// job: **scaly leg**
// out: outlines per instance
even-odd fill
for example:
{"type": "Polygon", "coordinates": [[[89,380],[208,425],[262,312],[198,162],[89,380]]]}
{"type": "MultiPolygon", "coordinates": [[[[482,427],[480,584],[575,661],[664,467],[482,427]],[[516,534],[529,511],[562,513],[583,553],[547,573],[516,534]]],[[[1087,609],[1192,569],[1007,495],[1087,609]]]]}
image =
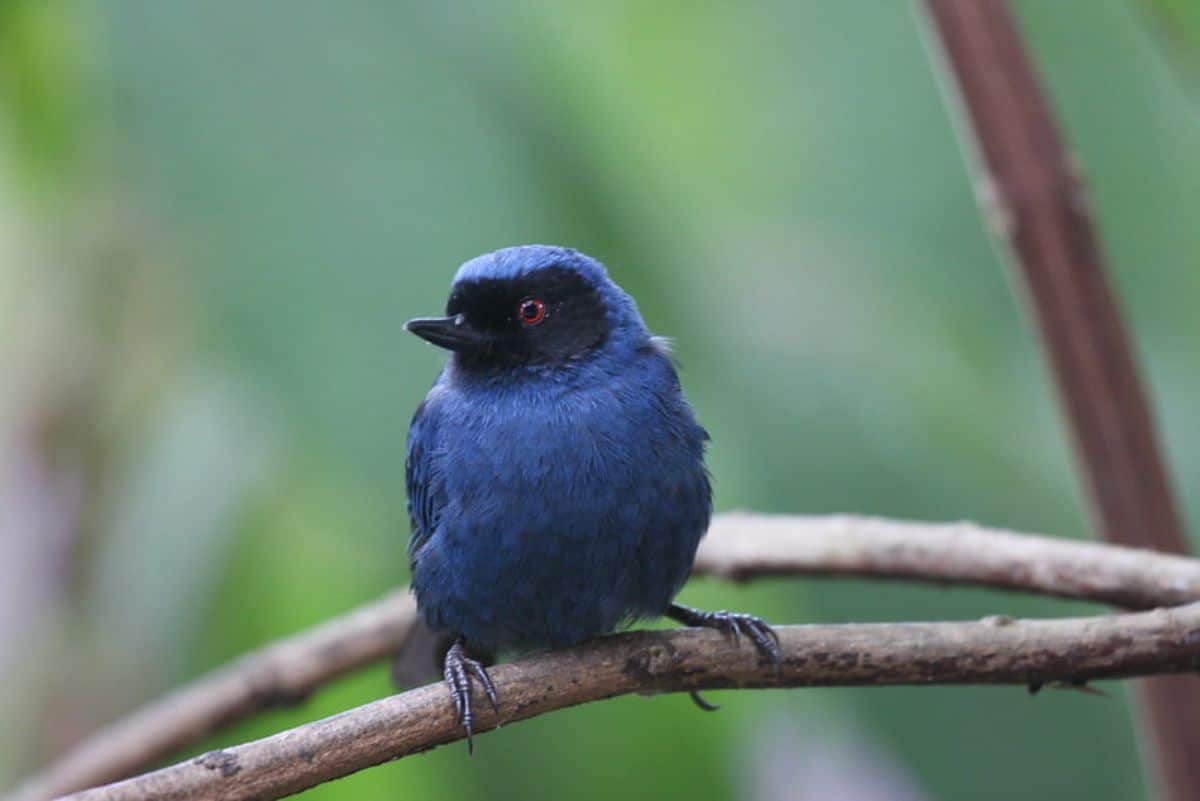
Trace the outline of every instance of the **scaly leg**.
{"type": "Polygon", "coordinates": [[[474,714],[472,704],[472,678],[480,683],[494,711],[499,714],[496,689],[482,662],[472,658],[467,653],[464,640],[460,636],[447,650],[444,660],[444,677],[456,709],[459,723],[465,728],[469,753],[473,753],[473,732],[474,714]]]}

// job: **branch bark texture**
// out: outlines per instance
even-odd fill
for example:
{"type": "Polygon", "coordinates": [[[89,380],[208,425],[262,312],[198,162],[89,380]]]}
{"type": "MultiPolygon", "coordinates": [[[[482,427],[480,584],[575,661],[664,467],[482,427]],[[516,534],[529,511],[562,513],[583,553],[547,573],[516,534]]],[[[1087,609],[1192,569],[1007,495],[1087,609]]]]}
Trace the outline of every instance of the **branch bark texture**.
{"type": "MultiPolygon", "coordinates": [[[[574,649],[550,653],[492,668],[501,701],[498,718],[488,708],[477,723],[480,730],[592,701],[626,694],[743,688],[957,684],[1043,684],[1194,670],[1200,667],[1200,603],[1175,608],[1105,617],[1036,621],[990,618],[979,622],[778,627],[784,660],[778,665],[762,660],[749,643],[737,644],[710,630],[636,632],[607,637],[574,649]]],[[[140,777],[69,796],[69,801],[228,801],[278,798],[361,769],[461,739],[462,731],[444,686],[436,684],[397,695],[267,738],[205,755],[140,777]]]]}
{"type": "MultiPolygon", "coordinates": [[[[817,517],[772,516],[737,513],[717,516],[697,556],[695,574],[739,581],[771,576],[854,576],[994,587],[1141,608],[1178,605],[1200,599],[1200,561],[1133,549],[986,529],[972,523],[918,523],[849,516],[817,517]]],[[[410,594],[399,591],[305,633],[274,643],[149,705],[97,733],[11,795],[8,801],[40,801],[119,779],[145,769],[227,725],[277,705],[297,702],[320,686],[354,670],[379,661],[402,647],[417,619],[410,594]]]]}
{"type": "MultiPolygon", "coordinates": [[[[1094,521],[1106,541],[1174,553],[1187,553],[1187,542],[1159,449],[1152,417],[1116,301],[1106,279],[1104,260],[1077,165],[1062,142],[1052,113],[1024,51],[1018,29],[1005,0],[924,0],[963,111],[960,132],[982,168],[979,192],[992,227],[1009,248],[1027,294],[1061,398],[1094,521]]],[[[1200,794],[1200,680],[1180,677],[1143,683],[1143,727],[1157,755],[1157,782],[1165,799],[1190,801],[1200,794]]]]}
{"type": "Polygon", "coordinates": [[[27,782],[13,794],[10,801],[31,801],[51,798],[76,790],[124,778],[157,763],[178,750],[200,741],[220,728],[271,708],[298,703],[319,687],[343,675],[385,658],[399,648],[417,620],[415,602],[407,590],[392,594],[306,632],[272,644],[171,693],[94,734],[43,774],[27,782]]]}

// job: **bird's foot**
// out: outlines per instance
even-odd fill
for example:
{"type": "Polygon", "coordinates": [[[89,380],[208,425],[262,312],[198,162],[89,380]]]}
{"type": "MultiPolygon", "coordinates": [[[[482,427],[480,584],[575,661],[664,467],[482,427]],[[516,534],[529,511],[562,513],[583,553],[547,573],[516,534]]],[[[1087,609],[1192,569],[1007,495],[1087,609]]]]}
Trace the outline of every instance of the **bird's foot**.
{"type": "Polygon", "coordinates": [[[760,653],[776,664],[782,660],[777,634],[771,626],[761,619],[753,615],[724,611],[712,612],[700,610],[673,603],[668,609],[667,616],[687,626],[713,628],[729,633],[738,644],[743,634],[754,643],[760,653]]]}
{"type": "Polygon", "coordinates": [[[465,729],[469,753],[473,753],[473,733],[474,715],[472,703],[472,680],[478,681],[496,714],[499,715],[497,691],[483,663],[469,656],[462,639],[457,639],[447,651],[444,660],[444,678],[454,703],[460,725],[465,729]]]}

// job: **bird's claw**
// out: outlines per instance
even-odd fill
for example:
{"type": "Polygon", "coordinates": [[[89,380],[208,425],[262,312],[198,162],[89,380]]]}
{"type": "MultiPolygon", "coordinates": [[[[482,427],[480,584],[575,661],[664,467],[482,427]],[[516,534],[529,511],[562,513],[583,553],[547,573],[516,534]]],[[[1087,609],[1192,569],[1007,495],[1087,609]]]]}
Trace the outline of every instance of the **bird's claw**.
{"type": "Polygon", "coordinates": [[[720,705],[714,704],[703,698],[699,691],[695,690],[690,690],[689,696],[695,705],[702,710],[708,712],[714,712],[720,710],[720,705]]]}
{"type": "Polygon", "coordinates": [[[761,618],[749,614],[724,611],[711,612],[693,609],[678,605],[671,605],[670,616],[686,625],[718,629],[732,636],[735,642],[740,645],[741,637],[745,635],[754,643],[759,652],[778,665],[782,660],[779,638],[777,632],[761,618]]]}
{"type": "Polygon", "coordinates": [[[749,614],[722,611],[713,613],[712,627],[720,629],[730,633],[736,643],[740,644],[743,633],[753,642],[759,651],[775,663],[779,663],[781,659],[778,635],[771,626],[760,618],[749,614]]]}
{"type": "Polygon", "coordinates": [[[495,686],[482,663],[468,656],[461,640],[453,643],[446,653],[444,664],[444,678],[451,695],[459,722],[465,730],[469,753],[473,753],[474,713],[472,702],[472,679],[478,682],[482,688],[495,713],[499,716],[498,696],[495,686]]]}

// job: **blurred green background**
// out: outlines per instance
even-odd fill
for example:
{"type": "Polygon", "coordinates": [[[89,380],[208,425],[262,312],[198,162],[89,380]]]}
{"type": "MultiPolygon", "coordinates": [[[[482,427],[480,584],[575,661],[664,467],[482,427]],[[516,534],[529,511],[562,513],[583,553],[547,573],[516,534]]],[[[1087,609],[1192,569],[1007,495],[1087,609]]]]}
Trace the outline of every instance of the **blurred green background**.
{"type": "MultiPolygon", "coordinates": [[[[403,443],[409,416],[432,381],[442,355],[400,331],[403,319],[440,310],[455,266],[480,252],[525,241],[570,244],[598,257],[636,298],[653,330],[675,338],[685,386],[712,438],[717,508],[957,519],[1080,538],[1087,530],[1051,388],[999,257],[985,234],[913,7],[903,2],[688,2],[190,3],[153,0],[2,0],[0,18],[0,787],[10,784],[104,721],[269,639],[300,630],[406,581],[403,443]]],[[[1108,684],[1109,698],[1016,689],[913,689],[714,693],[723,711],[702,716],[685,697],[626,698],[543,717],[484,736],[473,760],[455,745],[309,791],[315,798],[728,799],[1142,799],[1144,791],[1124,688],[1108,684]]],[[[1189,37],[1200,35],[1194,4],[1169,0],[1023,0],[1013,5],[1087,180],[1189,522],[1200,520],[1200,427],[1196,427],[1200,228],[1200,139],[1189,37]]],[[[697,581],[684,590],[687,603],[755,611],[775,621],[940,619],[1092,611],[1085,606],[976,591],[809,579],[735,588],[697,581]]],[[[202,747],[241,742],[390,693],[383,666],[324,690],[304,706],[235,727],[202,747]]]]}

